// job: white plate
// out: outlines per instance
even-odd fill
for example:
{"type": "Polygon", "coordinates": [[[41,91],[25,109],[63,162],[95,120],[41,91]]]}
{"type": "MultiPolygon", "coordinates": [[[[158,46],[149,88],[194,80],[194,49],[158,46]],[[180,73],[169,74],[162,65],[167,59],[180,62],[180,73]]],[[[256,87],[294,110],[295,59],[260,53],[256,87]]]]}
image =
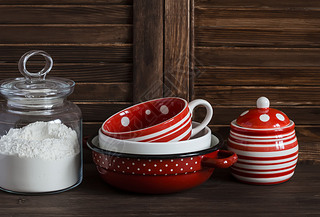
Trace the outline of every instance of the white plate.
{"type": "MultiPolygon", "coordinates": [[[[137,142],[125,140],[121,140],[109,137],[104,134],[99,129],[99,148],[109,151],[129,154],[152,155],[177,154],[192,152],[198,151],[210,148],[211,144],[211,131],[209,127],[205,127],[205,128],[192,138],[189,140],[174,142],[151,143],[145,142],[137,142]]],[[[194,127],[200,124],[196,122],[192,122],[194,127]]]]}

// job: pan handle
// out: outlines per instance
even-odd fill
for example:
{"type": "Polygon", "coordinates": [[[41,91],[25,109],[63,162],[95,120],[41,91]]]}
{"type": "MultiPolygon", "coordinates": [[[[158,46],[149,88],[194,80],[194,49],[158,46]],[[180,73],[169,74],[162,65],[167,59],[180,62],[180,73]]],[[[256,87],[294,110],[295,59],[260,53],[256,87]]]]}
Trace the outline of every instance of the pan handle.
{"type": "Polygon", "coordinates": [[[224,150],[218,150],[218,156],[219,157],[215,158],[204,157],[201,162],[202,165],[207,167],[216,168],[227,168],[231,166],[235,163],[236,163],[238,158],[235,152],[224,150]]]}

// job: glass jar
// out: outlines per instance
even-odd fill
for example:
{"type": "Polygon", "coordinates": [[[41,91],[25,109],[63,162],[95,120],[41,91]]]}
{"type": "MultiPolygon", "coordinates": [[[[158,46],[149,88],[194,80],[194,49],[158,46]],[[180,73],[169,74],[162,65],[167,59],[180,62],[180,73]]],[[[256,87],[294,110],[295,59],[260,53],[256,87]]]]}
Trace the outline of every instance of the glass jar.
{"type": "Polygon", "coordinates": [[[19,61],[19,72],[26,77],[3,80],[0,87],[0,93],[6,100],[0,107],[0,189],[11,193],[30,194],[56,193],[68,190],[75,187],[81,183],[82,179],[82,116],[79,107],[66,99],[74,90],[75,82],[71,80],[51,77],[46,79],[47,73],[52,69],[53,61],[49,54],[43,51],[33,50],[23,55],[19,61]],[[45,59],[46,63],[44,68],[37,73],[30,73],[26,68],[26,64],[29,58],[34,55],[42,55],[45,59]]]}

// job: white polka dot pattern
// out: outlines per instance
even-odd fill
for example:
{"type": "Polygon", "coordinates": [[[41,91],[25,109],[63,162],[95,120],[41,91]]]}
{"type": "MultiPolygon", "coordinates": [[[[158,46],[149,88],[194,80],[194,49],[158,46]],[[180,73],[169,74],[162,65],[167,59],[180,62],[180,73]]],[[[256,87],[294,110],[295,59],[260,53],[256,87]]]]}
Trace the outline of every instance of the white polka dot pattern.
{"type": "Polygon", "coordinates": [[[285,119],[285,118],[282,114],[278,113],[277,112],[276,116],[280,121],[284,121],[285,119]]]}
{"type": "Polygon", "coordinates": [[[262,114],[262,116],[261,114],[259,118],[262,122],[266,122],[270,120],[270,116],[266,114],[262,114]]]}
{"type": "Polygon", "coordinates": [[[270,108],[268,99],[264,97],[261,97],[257,102],[257,108],[250,109],[243,112],[236,120],[236,124],[241,127],[250,128],[254,129],[255,128],[263,129],[278,128],[288,126],[291,122],[289,118],[282,112],[276,109],[270,108]]]}
{"type": "Polygon", "coordinates": [[[168,114],[169,113],[169,109],[166,105],[162,105],[160,108],[160,112],[163,114],[168,114]]]}
{"type": "Polygon", "coordinates": [[[122,117],[121,122],[122,126],[126,127],[127,126],[130,124],[130,121],[128,117],[122,117]]]}
{"type": "Polygon", "coordinates": [[[123,158],[112,156],[108,156],[101,154],[97,153],[93,153],[93,159],[95,164],[108,170],[120,173],[128,174],[160,176],[175,175],[198,172],[197,171],[202,169],[200,162],[202,157],[195,157],[180,159],[151,159],[123,158]]]}

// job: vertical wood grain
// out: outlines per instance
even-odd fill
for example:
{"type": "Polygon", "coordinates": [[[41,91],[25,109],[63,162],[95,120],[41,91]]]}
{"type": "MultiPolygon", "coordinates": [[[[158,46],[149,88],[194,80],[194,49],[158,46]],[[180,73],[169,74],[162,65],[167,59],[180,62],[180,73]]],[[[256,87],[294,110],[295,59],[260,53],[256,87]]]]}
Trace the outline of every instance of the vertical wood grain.
{"type": "Polygon", "coordinates": [[[195,0],[190,0],[190,38],[189,43],[190,47],[189,56],[189,68],[190,66],[189,75],[189,99],[190,101],[193,99],[194,93],[195,78],[199,70],[195,67],[195,32],[194,19],[195,21],[194,12],[195,0]]]}
{"type": "MultiPolygon", "coordinates": [[[[194,97],[208,100],[215,109],[215,115],[210,123],[213,132],[219,132],[227,141],[230,129],[230,122],[239,116],[242,112],[254,107],[256,99],[261,96],[265,96],[269,98],[271,106],[285,112],[291,120],[295,122],[297,135],[299,143],[299,162],[312,163],[319,163],[319,149],[320,113],[319,107],[320,103],[318,95],[320,94],[319,65],[320,56],[319,31],[320,16],[319,7],[319,1],[308,1],[288,0],[280,1],[272,0],[268,1],[252,0],[194,0],[194,17],[195,21],[194,30],[195,37],[191,43],[195,43],[195,58],[192,60],[201,73],[196,76],[194,84],[194,97]]],[[[201,120],[204,116],[206,110],[202,109],[197,112],[194,119],[201,120]]]]}
{"type": "Polygon", "coordinates": [[[133,99],[135,103],[163,96],[163,0],[135,0],[133,3],[133,23],[134,25],[133,32],[133,99]]]}
{"type": "Polygon", "coordinates": [[[164,14],[164,96],[176,96],[184,98],[189,100],[189,54],[190,46],[189,48],[190,34],[190,18],[189,14],[190,8],[190,0],[165,0],[164,14]]]}

